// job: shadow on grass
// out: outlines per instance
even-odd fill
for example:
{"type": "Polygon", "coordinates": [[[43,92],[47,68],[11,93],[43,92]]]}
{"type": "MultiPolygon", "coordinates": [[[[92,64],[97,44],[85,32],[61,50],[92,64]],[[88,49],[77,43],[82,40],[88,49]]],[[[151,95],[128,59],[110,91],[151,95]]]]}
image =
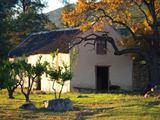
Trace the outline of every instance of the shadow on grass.
{"type": "Polygon", "coordinates": [[[63,113],[65,113],[72,112],[76,114],[77,112],[77,117],[80,116],[82,117],[89,116],[101,113],[102,112],[106,112],[115,108],[111,107],[103,108],[95,108],[91,109],[86,107],[87,106],[74,106],[74,109],[70,111],[65,111],[57,112],[50,110],[45,109],[47,108],[40,108],[33,111],[35,113],[50,113],[58,115],[62,115],[63,117],[63,113]]]}
{"type": "Polygon", "coordinates": [[[113,90],[107,91],[102,91],[88,92],[80,92],[78,93],[87,94],[94,94],[92,93],[97,94],[106,94],[104,93],[109,94],[107,93],[112,94],[123,94],[127,95],[125,94],[130,95],[143,95],[144,90],[143,92],[143,90],[139,91],[141,90],[136,90],[128,91],[121,89],[117,90],[113,90]]]}
{"type": "Polygon", "coordinates": [[[145,107],[147,109],[151,108],[158,107],[159,104],[160,106],[160,101],[152,101],[148,102],[142,102],[138,103],[137,101],[137,103],[133,103],[122,105],[120,106],[124,108],[133,107],[139,107],[140,108],[145,107]]]}
{"type": "Polygon", "coordinates": [[[95,111],[99,113],[100,112],[105,112],[109,110],[113,110],[115,108],[113,107],[109,107],[105,108],[97,108],[92,110],[97,110],[95,111]]]}
{"type": "Polygon", "coordinates": [[[45,113],[50,112],[54,112],[54,111],[46,109],[47,108],[39,108],[33,111],[36,113],[43,112],[45,113]]]}
{"type": "Polygon", "coordinates": [[[109,108],[102,108],[90,109],[90,108],[82,110],[81,112],[80,110],[76,116],[76,120],[79,119],[77,120],[82,120],[86,118],[87,117],[92,117],[99,114],[103,112],[109,112],[107,111],[114,109],[111,107],[107,107],[109,108]]]}
{"type": "Polygon", "coordinates": [[[145,107],[150,108],[157,107],[155,106],[160,105],[160,101],[150,101],[152,102],[147,102],[149,103],[142,105],[145,107]]]}
{"type": "MultiPolygon", "coordinates": [[[[62,113],[67,112],[69,111],[64,111],[56,112],[52,110],[49,110],[43,107],[39,108],[35,110],[32,111],[36,113],[42,112],[47,113],[62,113]]],[[[75,106],[74,105],[73,110],[69,110],[73,112],[80,111],[86,108],[86,106],[75,106]]]]}

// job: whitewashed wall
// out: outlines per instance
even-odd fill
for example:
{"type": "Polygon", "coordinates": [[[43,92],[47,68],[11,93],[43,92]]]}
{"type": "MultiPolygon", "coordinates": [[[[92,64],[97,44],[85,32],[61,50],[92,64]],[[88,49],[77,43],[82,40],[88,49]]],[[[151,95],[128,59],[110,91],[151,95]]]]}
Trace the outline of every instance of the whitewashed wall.
{"type": "MultiPolygon", "coordinates": [[[[110,66],[109,69],[109,79],[112,85],[118,85],[122,88],[127,90],[132,89],[132,60],[130,56],[129,55],[125,55],[117,56],[113,55],[113,50],[110,44],[107,45],[108,50],[106,55],[98,55],[96,54],[96,50],[93,49],[93,46],[87,45],[85,48],[84,45],[86,43],[82,43],[76,47],[79,53],[76,60],[76,64],[74,67],[74,75],[72,81],[71,79],[71,84],[72,88],[77,87],[81,88],[85,88],[96,89],[96,83],[95,66],[110,66]]],[[[104,30],[109,32],[111,37],[112,37],[117,41],[122,39],[120,35],[112,28],[108,26],[104,30]]],[[[83,34],[84,36],[91,33],[91,31],[90,31],[87,33],[83,34]]]]}
{"type": "MultiPolygon", "coordinates": [[[[28,62],[34,65],[39,58],[39,56],[43,56],[42,57],[41,61],[43,62],[46,61],[50,63],[52,63],[52,58],[50,54],[38,54],[34,55],[30,55],[28,58],[28,62]]],[[[53,83],[54,82],[50,80],[49,76],[47,77],[44,73],[41,78],[41,90],[44,91],[53,91],[52,87],[53,83]]],[[[58,55],[53,62],[58,66],[61,66],[62,65],[62,61],[63,61],[67,64],[69,64],[70,60],[69,54],[59,53],[58,55]]],[[[66,81],[64,86],[63,88],[63,92],[62,90],[63,94],[65,92],[69,92],[70,90],[70,81],[66,81]]],[[[55,85],[54,85],[57,91],[59,91],[61,87],[60,86],[59,84],[55,83],[55,85]]]]}

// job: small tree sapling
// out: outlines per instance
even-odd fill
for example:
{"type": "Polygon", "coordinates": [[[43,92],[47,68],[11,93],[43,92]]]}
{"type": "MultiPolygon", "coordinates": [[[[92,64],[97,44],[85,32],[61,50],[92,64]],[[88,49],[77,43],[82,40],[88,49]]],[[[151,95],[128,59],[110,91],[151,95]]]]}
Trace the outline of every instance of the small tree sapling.
{"type": "MultiPolygon", "coordinates": [[[[60,66],[61,65],[57,65],[53,62],[51,63],[53,64],[49,65],[49,68],[47,73],[52,81],[53,81],[52,89],[53,89],[55,97],[55,99],[57,99],[57,95],[58,93],[58,98],[61,98],[61,93],[62,93],[65,82],[72,79],[72,73],[70,67],[70,65],[68,65],[63,61],[62,60],[62,65],[60,66]],[[55,87],[55,83],[59,83],[57,84],[61,85],[60,91],[58,92],[55,87]]],[[[58,51],[55,51],[57,52],[51,54],[51,55],[53,59],[54,62],[55,57],[57,56],[58,58],[58,51]]]]}
{"type": "Polygon", "coordinates": [[[14,98],[13,94],[15,90],[19,85],[19,82],[16,78],[16,74],[17,76],[15,69],[14,70],[15,63],[7,60],[3,61],[3,62],[0,67],[0,89],[7,89],[9,98],[11,99],[15,99],[14,98]]]}
{"type": "Polygon", "coordinates": [[[20,81],[21,91],[25,97],[26,101],[26,102],[30,102],[30,94],[33,87],[34,82],[38,79],[36,78],[40,76],[45,72],[46,68],[46,63],[41,63],[41,56],[38,61],[37,61],[35,65],[33,65],[29,63],[28,63],[26,59],[19,59],[17,62],[18,67],[17,65],[18,76],[20,81]],[[27,89],[24,89],[25,88],[27,89]]]}

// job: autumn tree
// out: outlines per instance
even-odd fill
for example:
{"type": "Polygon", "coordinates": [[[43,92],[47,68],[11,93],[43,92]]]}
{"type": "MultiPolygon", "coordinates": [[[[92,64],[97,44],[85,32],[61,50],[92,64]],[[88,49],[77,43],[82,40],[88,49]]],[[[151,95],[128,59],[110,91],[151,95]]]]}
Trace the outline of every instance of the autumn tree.
{"type": "MultiPolygon", "coordinates": [[[[63,13],[68,12],[72,12],[70,11],[74,10],[75,6],[76,5],[68,3],[63,7],[61,12],[63,13]]],[[[68,23],[64,21],[63,22],[63,17],[62,13],[60,17],[61,19],[61,24],[65,27],[69,27],[71,25],[68,25],[68,23]]]]}
{"type": "Polygon", "coordinates": [[[62,15],[65,22],[71,26],[80,26],[81,30],[85,31],[89,29],[93,29],[95,31],[101,31],[102,35],[100,37],[96,34],[88,36],[81,38],[81,42],[90,40],[89,37],[93,36],[97,39],[100,39],[106,41],[111,44],[114,50],[114,55],[121,55],[130,53],[135,54],[140,58],[146,61],[147,66],[148,66],[150,85],[153,86],[160,83],[159,69],[160,53],[160,0],[97,0],[78,0],[78,1],[74,10],[68,12],[66,11],[62,12],[62,15]],[[116,44],[115,40],[109,36],[109,34],[105,32],[102,28],[107,25],[111,25],[116,29],[121,28],[125,28],[129,32],[122,42],[125,47],[124,49],[120,49],[116,44]]]}

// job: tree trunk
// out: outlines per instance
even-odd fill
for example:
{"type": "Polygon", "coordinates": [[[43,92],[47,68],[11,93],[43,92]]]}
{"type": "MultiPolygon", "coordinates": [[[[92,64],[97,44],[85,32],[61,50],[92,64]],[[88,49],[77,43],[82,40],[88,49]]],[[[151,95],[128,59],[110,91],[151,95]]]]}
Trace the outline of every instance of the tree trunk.
{"type": "Polygon", "coordinates": [[[158,84],[159,84],[159,68],[158,61],[158,57],[156,53],[156,49],[154,48],[152,48],[149,55],[150,57],[148,62],[149,72],[150,80],[149,78],[149,83],[151,87],[153,87],[158,84]]]}
{"type": "Polygon", "coordinates": [[[36,90],[41,90],[41,76],[38,76],[36,82],[36,90]]]}
{"type": "Polygon", "coordinates": [[[26,94],[25,97],[26,102],[30,102],[29,94],[26,94]]]}
{"type": "Polygon", "coordinates": [[[14,99],[13,92],[14,94],[14,90],[8,89],[7,88],[8,92],[9,99],[14,99]]]}
{"type": "Polygon", "coordinates": [[[57,99],[57,92],[55,88],[54,87],[55,80],[54,79],[52,86],[53,92],[54,90],[55,99],[57,99]]]}
{"type": "Polygon", "coordinates": [[[61,89],[59,93],[59,98],[61,98],[62,90],[63,90],[64,82],[61,87],[61,89]]]}

